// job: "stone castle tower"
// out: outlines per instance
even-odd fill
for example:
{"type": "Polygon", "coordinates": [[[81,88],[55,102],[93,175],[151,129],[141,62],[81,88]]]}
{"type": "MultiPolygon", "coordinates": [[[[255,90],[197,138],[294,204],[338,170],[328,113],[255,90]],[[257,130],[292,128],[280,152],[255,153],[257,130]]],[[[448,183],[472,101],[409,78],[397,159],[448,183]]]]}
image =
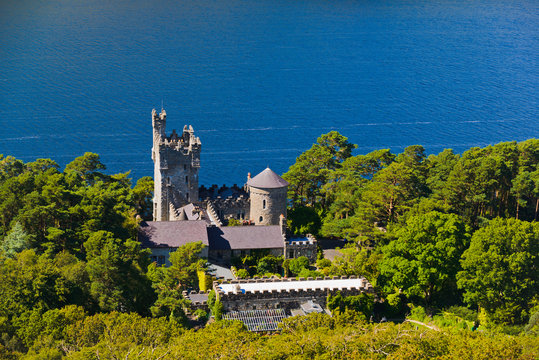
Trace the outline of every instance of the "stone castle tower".
{"type": "Polygon", "coordinates": [[[153,221],[164,221],[175,220],[175,210],[189,203],[198,201],[199,196],[198,173],[200,166],[200,159],[201,143],[199,138],[194,136],[193,126],[185,126],[181,135],[177,134],[175,129],[168,138],[165,131],[166,125],[166,113],[163,109],[158,115],[154,108],[152,114],[153,138],[152,159],[154,163],[154,198],[153,221]]]}
{"type": "Polygon", "coordinates": [[[247,182],[250,200],[250,220],[256,225],[279,225],[281,214],[286,217],[287,197],[287,191],[289,183],[282,178],[268,167],[263,171],[253,178],[249,178],[247,182]]]}

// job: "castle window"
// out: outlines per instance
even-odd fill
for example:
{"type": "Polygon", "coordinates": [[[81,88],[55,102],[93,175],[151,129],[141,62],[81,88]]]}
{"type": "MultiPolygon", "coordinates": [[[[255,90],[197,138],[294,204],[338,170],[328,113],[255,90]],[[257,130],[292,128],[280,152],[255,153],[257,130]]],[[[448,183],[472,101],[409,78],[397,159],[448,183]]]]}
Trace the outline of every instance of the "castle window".
{"type": "Polygon", "coordinates": [[[266,209],[266,201],[264,198],[263,203],[263,209],[266,209]]]}
{"type": "Polygon", "coordinates": [[[185,178],[185,182],[187,185],[189,181],[189,177],[187,175],[185,178]]]}
{"type": "Polygon", "coordinates": [[[186,193],[186,197],[187,201],[190,201],[189,194],[190,193],[186,193]]]}
{"type": "Polygon", "coordinates": [[[184,170],[187,170],[187,166],[188,165],[184,164],[184,170]]]}
{"type": "Polygon", "coordinates": [[[289,258],[294,258],[294,250],[289,250],[289,258]]]}
{"type": "Polygon", "coordinates": [[[263,221],[263,217],[261,215],[259,218],[259,222],[262,222],[263,221]]]}
{"type": "Polygon", "coordinates": [[[160,265],[164,265],[165,263],[165,256],[161,255],[159,256],[158,256],[157,260],[157,264],[160,265]]]}

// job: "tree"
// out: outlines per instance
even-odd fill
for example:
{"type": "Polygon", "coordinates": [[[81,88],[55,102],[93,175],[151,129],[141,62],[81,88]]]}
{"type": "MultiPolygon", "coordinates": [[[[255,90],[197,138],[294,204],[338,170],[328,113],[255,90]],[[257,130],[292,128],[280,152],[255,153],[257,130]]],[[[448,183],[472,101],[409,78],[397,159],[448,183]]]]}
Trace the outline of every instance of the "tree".
{"type": "Polygon", "coordinates": [[[259,260],[257,266],[257,275],[274,274],[279,273],[280,267],[281,267],[282,259],[281,257],[277,257],[270,255],[268,255],[259,260]]]}
{"type": "Polygon", "coordinates": [[[70,163],[66,165],[65,172],[66,174],[70,174],[73,176],[77,176],[90,183],[96,180],[104,178],[104,175],[98,170],[105,170],[106,166],[102,164],[100,160],[99,155],[94,153],[87,152],[82,156],[78,157],[70,163]]]}
{"type": "Polygon", "coordinates": [[[531,173],[526,171],[522,171],[517,177],[513,179],[511,191],[516,198],[516,219],[519,219],[519,213],[520,207],[526,207],[527,203],[527,198],[531,198],[534,194],[535,187],[535,183],[531,173]]]}
{"type": "Polygon", "coordinates": [[[510,324],[521,324],[526,322],[533,304],[539,300],[539,281],[538,277],[539,261],[539,224],[513,219],[507,219],[495,218],[485,227],[476,231],[473,235],[469,249],[465,251],[462,257],[462,270],[458,275],[458,285],[464,292],[464,300],[471,305],[478,305],[485,309],[491,320],[501,323],[510,324]]]}
{"type": "Polygon", "coordinates": [[[3,251],[5,256],[12,258],[17,253],[25,249],[29,248],[30,244],[30,237],[24,230],[19,222],[16,222],[8,234],[0,243],[0,251],[3,251]]]}
{"type": "Polygon", "coordinates": [[[456,275],[460,268],[459,259],[469,243],[469,235],[466,227],[462,220],[455,214],[443,214],[435,211],[425,214],[412,217],[407,221],[406,226],[400,229],[396,234],[397,238],[382,248],[384,257],[380,263],[380,271],[386,282],[386,291],[392,292],[394,288],[398,288],[409,297],[418,297],[428,304],[435,300],[440,300],[439,295],[456,290],[456,275]]]}
{"type": "Polygon", "coordinates": [[[321,225],[321,221],[320,216],[315,208],[306,206],[296,206],[288,211],[287,216],[287,222],[289,230],[295,235],[300,235],[311,234],[315,235],[319,232],[321,225]]]}
{"type": "Polygon", "coordinates": [[[325,199],[321,192],[322,186],[328,182],[331,171],[339,167],[344,160],[351,156],[352,151],[357,145],[349,143],[347,138],[335,131],[319,136],[316,143],[308,150],[303,153],[296,159],[296,163],[291,166],[287,173],[283,174],[283,178],[289,182],[289,197],[294,204],[311,206],[318,205],[325,209],[325,199]]]}
{"type": "Polygon", "coordinates": [[[153,302],[154,295],[144,271],[148,263],[148,250],[140,250],[140,243],[132,240],[125,241],[114,237],[112,233],[104,231],[99,231],[92,234],[84,244],[87,257],[87,264],[86,268],[91,282],[90,287],[90,293],[97,303],[102,311],[115,311],[126,312],[135,311],[142,314],[147,313],[149,305],[153,302]]]}
{"type": "Polygon", "coordinates": [[[152,220],[153,214],[153,202],[152,202],[154,186],[154,180],[150,177],[141,177],[137,182],[133,190],[133,198],[137,211],[137,213],[141,216],[143,220],[152,220]]]}
{"type": "Polygon", "coordinates": [[[201,241],[180,246],[177,250],[170,254],[171,267],[158,267],[154,264],[150,265],[148,275],[153,282],[153,286],[157,294],[157,299],[151,308],[153,316],[166,316],[180,323],[184,323],[186,318],[183,309],[189,305],[182,295],[182,291],[198,287],[198,271],[205,271],[206,261],[200,258],[200,254],[205,246],[201,241]]]}
{"type": "Polygon", "coordinates": [[[382,255],[378,249],[374,251],[369,251],[366,249],[362,249],[358,250],[354,248],[349,248],[341,250],[341,255],[335,258],[329,270],[328,275],[347,276],[351,275],[364,276],[373,286],[377,287],[377,282],[380,272],[379,267],[379,263],[382,259],[382,255]]]}
{"type": "Polygon", "coordinates": [[[289,270],[294,274],[298,275],[299,274],[304,270],[309,268],[309,262],[308,258],[304,256],[300,256],[300,257],[293,259],[291,259],[288,266],[289,266],[289,270]]]}

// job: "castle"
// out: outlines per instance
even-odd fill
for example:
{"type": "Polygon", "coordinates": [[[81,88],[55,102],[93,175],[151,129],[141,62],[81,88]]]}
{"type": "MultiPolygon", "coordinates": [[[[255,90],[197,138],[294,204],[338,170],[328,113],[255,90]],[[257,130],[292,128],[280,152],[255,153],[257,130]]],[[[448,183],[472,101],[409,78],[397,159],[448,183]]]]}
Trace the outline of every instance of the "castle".
{"type": "Polygon", "coordinates": [[[269,167],[252,179],[248,173],[248,180],[245,188],[240,188],[235,185],[231,188],[225,187],[219,188],[215,185],[208,189],[203,186],[199,188],[198,179],[198,173],[200,166],[201,140],[194,135],[193,127],[185,125],[181,136],[173,130],[171,136],[166,137],[166,113],[163,109],[158,115],[155,108],[152,112],[153,139],[152,158],[154,162],[154,203],[153,221],[191,220],[194,212],[201,214],[197,207],[202,206],[216,225],[221,225],[229,219],[247,220],[256,225],[278,225],[280,215],[286,216],[287,194],[288,183],[273,171],[269,167]]]}
{"type": "MultiPolygon", "coordinates": [[[[200,255],[213,263],[229,263],[233,257],[242,257],[254,251],[259,251],[286,258],[305,256],[314,262],[317,254],[317,241],[312,236],[292,237],[286,229],[286,212],[288,183],[268,167],[253,178],[248,174],[245,186],[219,187],[215,185],[207,188],[198,184],[198,173],[200,168],[201,140],[196,137],[192,126],[184,126],[182,134],[178,134],[173,130],[170,136],[166,135],[166,113],[163,109],[158,115],[155,108],[152,112],[153,140],[152,157],[154,164],[153,221],[142,222],[139,231],[139,239],[143,247],[150,248],[152,260],[161,265],[170,265],[169,254],[182,245],[199,241],[206,245],[200,255]],[[242,226],[223,226],[233,222],[242,226]]],[[[373,293],[372,286],[363,278],[299,278],[281,279],[264,277],[260,279],[234,280],[227,282],[214,282],[213,290],[223,307],[225,319],[242,320],[250,331],[276,331],[279,324],[285,317],[323,311],[329,294],[357,295],[364,292],[373,293]]],[[[184,292],[183,296],[196,307],[208,310],[208,292],[184,292]]]]}
{"type": "Polygon", "coordinates": [[[168,264],[168,254],[186,243],[200,241],[206,246],[203,256],[225,262],[236,256],[242,256],[256,250],[264,250],[276,256],[291,258],[302,256],[315,260],[317,248],[316,240],[310,236],[302,237],[291,237],[286,228],[286,215],[288,183],[268,167],[253,178],[248,174],[245,186],[219,187],[215,185],[208,188],[199,185],[198,174],[200,167],[201,141],[195,134],[192,126],[184,126],[182,133],[178,134],[174,129],[168,137],[166,133],[166,121],[167,115],[164,109],[158,114],[154,108],[152,111],[154,178],[153,221],[143,222],[139,230],[139,239],[143,246],[151,249],[153,260],[160,264],[168,264]],[[232,219],[244,226],[225,226],[232,219]]]}

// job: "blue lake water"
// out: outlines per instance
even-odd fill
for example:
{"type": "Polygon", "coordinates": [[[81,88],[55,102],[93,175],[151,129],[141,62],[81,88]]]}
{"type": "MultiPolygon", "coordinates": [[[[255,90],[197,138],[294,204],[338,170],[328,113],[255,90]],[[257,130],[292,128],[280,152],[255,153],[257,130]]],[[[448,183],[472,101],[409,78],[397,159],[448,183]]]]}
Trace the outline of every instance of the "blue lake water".
{"type": "Polygon", "coordinates": [[[460,153],[470,147],[539,136],[539,1],[481,0],[466,2],[455,0],[333,0],[244,0],[114,1],[70,0],[30,1],[1,0],[0,5],[0,153],[13,155],[27,162],[39,157],[54,158],[61,166],[87,151],[99,153],[111,173],[131,170],[134,178],[152,174],[151,147],[151,108],[166,107],[169,130],[191,123],[203,143],[200,184],[244,183],[247,172],[258,173],[268,165],[278,173],[284,173],[300,153],[310,147],[320,134],[336,129],[358,145],[358,154],[385,147],[399,153],[407,145],[422,144],[432,154],[449,147],[460,153]]]}

